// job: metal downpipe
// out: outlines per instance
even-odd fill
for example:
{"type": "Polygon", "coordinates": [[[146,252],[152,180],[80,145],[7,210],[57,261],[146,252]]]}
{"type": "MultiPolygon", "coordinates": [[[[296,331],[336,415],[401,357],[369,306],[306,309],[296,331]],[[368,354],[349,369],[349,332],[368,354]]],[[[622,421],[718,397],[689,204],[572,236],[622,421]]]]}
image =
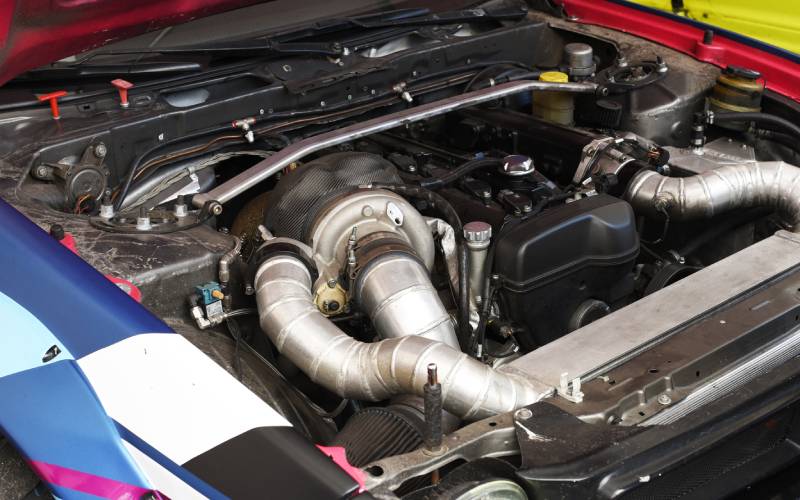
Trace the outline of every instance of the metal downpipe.
{"type": "MultiPolygon", "coordinates": [[[[384,400],[396,395],[407,394],[422,396],[427,376],[426,368],[429,363],[437,363],[442,387],[444,409],[464,419],[473,420],[512,410],[541,399],[547,389],[511,373],[502,373],[441,342],[413,335],[367,343],[357,341],[346,334],[320,312],[314,304],[311,293],[312,277],[305,264],[298,258],[288,255],[278,255],[268,259],[260,265],[254,280],[261,327],[279,351],[294,363],[315,382],[344,397],[374,401],[384,400]]],[[[406,311],[405,316],[412,316],[415,311],[406,311]]]]}

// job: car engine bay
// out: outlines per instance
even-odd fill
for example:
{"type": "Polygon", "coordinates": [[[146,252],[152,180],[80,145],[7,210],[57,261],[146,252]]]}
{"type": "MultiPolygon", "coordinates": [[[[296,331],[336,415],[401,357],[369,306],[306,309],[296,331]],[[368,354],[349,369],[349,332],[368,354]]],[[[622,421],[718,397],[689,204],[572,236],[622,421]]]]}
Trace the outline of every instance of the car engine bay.
{"type": "Polygon", "coordinates": [[[758,299],[767,281],[786,280],[779,292],[799,289],[785,273],[800,263],[799,105],[767,90],[755,69],[719,68],[634,36],[514,6],[501,6],[480,20],[426,26],[382,40],[330,36],[344,50],[335,55],[290,55],[237,67],[219,66],[201,80],[139,83],[130,90],[130,106],[120,108],[116,93],[88,87],[61,101],[61,118],[54,122],[46,108],[16,109],[0,106],[0,195],[63,243],[68,234],[77,253],[201,349],[277,410],[313,443],[345,447],[349,463],[365,472],[367,490],[389,498],[483,498],[478,483],[488,477],[501,498],[527,498],[510,473],[542,459],[519,442],[559,440],[562,460],[569,438],[604,441],[569,428],[602,427],[618,439],[690,413],[679,409],[691,395],[780,343],[797,340],[777,333],[746,335],[765,324],[790,326],[796,322],[797,297],[758,299]],[[558,438],[523,422],[570,418],[558,438]],[[767,317],[733,320],[737,306],[767,317]]]}

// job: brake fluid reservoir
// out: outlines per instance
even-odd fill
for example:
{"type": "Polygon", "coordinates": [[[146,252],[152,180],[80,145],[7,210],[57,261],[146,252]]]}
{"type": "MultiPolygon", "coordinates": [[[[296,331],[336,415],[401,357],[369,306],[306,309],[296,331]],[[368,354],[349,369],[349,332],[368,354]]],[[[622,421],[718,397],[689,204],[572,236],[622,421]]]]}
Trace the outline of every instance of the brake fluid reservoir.
{"type": "MultiPolygon", "coordinates": [[[[572,125],[574,122],[574,99],[572,95],[566,92],[550,91],[533,91],[533,107],[532,111],[534,116],[556,123],[566,125],[572,125]]],[[[541,73],[539,81],[558,83],[566,83],[569,79],[566,73],[554,71],[541,73]]]]}

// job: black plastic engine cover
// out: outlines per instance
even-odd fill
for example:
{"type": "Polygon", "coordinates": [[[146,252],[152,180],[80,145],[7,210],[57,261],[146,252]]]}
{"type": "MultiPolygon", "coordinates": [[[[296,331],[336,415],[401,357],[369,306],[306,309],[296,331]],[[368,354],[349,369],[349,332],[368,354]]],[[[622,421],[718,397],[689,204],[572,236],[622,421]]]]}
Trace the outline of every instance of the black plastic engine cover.
{"type": "Polygon", "coordinates": [[[503,313],[525,329],[526,333],[517,336],[524,349],[529,350],[553,340],[570,331],[570,321],[583,327],[594,313],[587,313],[582,322],[575,317],[582,305],[590,304],[592,300],[600,301],[610,306],[628,296],[633,290],[633,265],[640,249],[633,210],[627,202],[607,195],[598,195],[553,208],[523,223],[499,237],[495,251],[494,272],[503,277],[503,288],[499,296],[503,313]]]}

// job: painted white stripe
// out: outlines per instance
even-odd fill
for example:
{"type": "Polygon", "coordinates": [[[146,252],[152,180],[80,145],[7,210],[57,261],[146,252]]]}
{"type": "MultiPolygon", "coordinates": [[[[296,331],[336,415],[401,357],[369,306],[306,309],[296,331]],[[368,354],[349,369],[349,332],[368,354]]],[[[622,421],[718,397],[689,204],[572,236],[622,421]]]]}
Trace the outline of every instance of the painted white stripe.
{"type": "Polygon", "coordinates": [[[145,454],[129,442],[123,440],[123,444],[140,467],[153,487],[170,498],[173,499],[190,500],[207,498],[145,454]]]}
{"type": "Polygon", "coordinates": [[[284,418],[179,334],[142,334],[131,337],[81,358],[78,363],[97,393],[107,413],[139,437],[176,463],[181,464],[226,441],[251,429],[264,426],[290,426],[284,418]]]}

